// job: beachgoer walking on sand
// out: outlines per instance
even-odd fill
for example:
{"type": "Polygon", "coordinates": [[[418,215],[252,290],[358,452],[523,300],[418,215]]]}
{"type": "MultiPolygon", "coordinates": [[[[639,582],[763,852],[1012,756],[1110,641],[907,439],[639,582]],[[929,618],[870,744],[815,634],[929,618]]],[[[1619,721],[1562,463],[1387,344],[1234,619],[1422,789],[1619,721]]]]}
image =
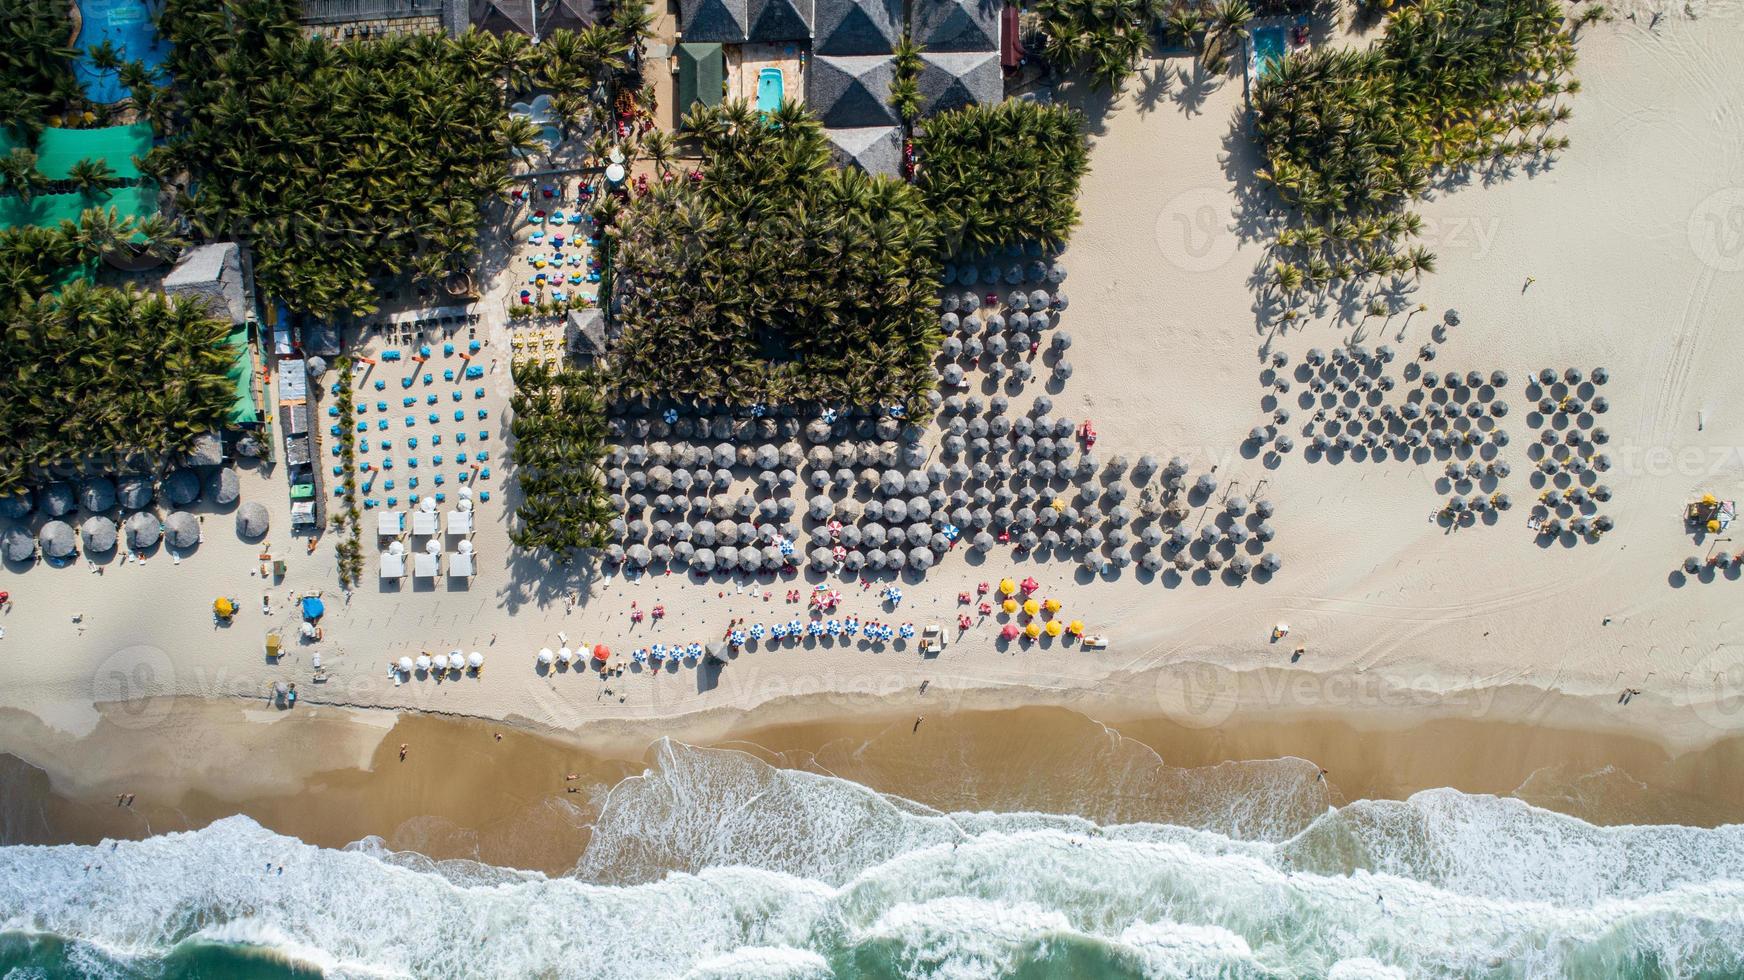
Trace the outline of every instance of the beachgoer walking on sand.
{"type": "Polygon", "coordinates": [[[919,726],[924,719],[924,715],[917,717],[911,730],[911,732],[917,732],[919,726]]]}
{"type": "Polygon", "coordinates": [[[1317,777],[1317,782],[1323,782],[1325,776],[1329,771],[1323,768],[1319,770],[1317,777]]]}
{"type": "Polygon", "coordinates": [[[399,758],[402,762],[406,759],[409,748],[408,743],[401,743],[399,747],[399,758]]]}

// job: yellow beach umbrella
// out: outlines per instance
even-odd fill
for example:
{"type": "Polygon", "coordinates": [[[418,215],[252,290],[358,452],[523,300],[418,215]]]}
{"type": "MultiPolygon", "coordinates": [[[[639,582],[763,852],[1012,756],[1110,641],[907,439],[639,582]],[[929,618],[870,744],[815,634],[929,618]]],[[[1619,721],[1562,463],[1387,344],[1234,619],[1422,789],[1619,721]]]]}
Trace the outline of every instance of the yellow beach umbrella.
{"type": "Polygon", "coordinates": [[[1014,599],[1008,598],[1002,602],[1002,608],[1005,613],[1009,614],[1013,614],[1017,612],[1019,607],[1017,602],[1014,599]]]}
{"type": "Polygon", "coordinates": [[[1050,620],[1045,625],[1045,631],[1049,637],[1059,637],[1063,631],[1062,624],[1057,620],[1050,620]]]}
{"type": "Polygon", "coordinates": [[[1705,505],[1713,505],[1718,503],[1717,499],[1712,493],[1705,493],[1701,499],[1701,503],[1705,505]]]}
{"type": "Polygon", "coordinates": [[[1077,636],[1082,636],[1084,629],[1084,624],[1079,620],[1074,620],[1069,623],[1068,628],[1072,635],[1077,636]]]}
{"type": "Polygon", "coordinates": [[[227,597],[218,597],[213,604],[213,610],[218,616],[226,618],[230,617],[235,611],[235,606],[231,600],[227,597]]]}
{"type": "Polygon", "coordinates": [[[1050,508],[1057,513],[1063,512],[1067,505],[1064,498],[1055,497],[1049,504],[1050,508]]]}
{"type": "Polygon", "coordinates": [[[999,590],[1003,595],[1010,596],[1014,594],[1017,590],[1017,585],[1015,581],[1009,578],[1003,578],[999,584],[999,590]]]}
{"type": "Polygon", "coordinates": [[[1040,610],[1040,603],[1033,598],[1025,600],[1022,607],[1025,614],[1030,616],[1034,616],[1038,614],[1040,610]]]}
{"type": "Polygon", "coordinates": [[[1025,635],[1032,639],[1038,637],[1041,632],[1041,628],[1039,624],[1032,621],[1024,626],[1024,631],[1025,635]]]}
{"type": "Polygon", "coordinates": [[[1062,607],[1061,602],[1054,598],[1048,598],[1044,604],[1044,608],[1050,613],[1057,613],[1062,607]]]}

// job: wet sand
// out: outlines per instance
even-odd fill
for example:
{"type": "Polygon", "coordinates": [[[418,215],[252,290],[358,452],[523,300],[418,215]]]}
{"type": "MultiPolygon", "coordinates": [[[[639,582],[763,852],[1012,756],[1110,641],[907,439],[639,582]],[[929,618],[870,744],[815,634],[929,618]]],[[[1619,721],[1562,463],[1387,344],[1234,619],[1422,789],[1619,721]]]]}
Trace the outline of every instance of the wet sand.
{"type": "MultiPolygon", "coordinates": [[[[775,765],[839,776],[943,811],[1020,810],[1076,814],[1103,823],[1147,821],[1203,826],[1245,805],[1253,811],[1236,821],[1246,827],[1300,827],[1326,807],[1364,798],[1400,798],[1435,787],[1508,795],[1599,824],[1662,823],[1713,826],[1744,816],[1744,786],[1722,777],[1744,760],[1744,737],[1676,756],[1644,738],[1448,718],[1394,731],[1361,731],[1331,719],[1246,722],[1197,730],[1163,720],[1130,718],[1108,726],[1067,708],[941,709],[832,722],[746,727],[720,739],[674,729],[679,740],[743,750],[775,765]]],[[[619,751],[587,736],[550,736],[479,720],[304,707],[261,721],[261,711],[233,703],[178,702],[174,722],[142,732],[120,723],[114,708],[90,737],[70,742],[14,713],[0,717],[0,737],[32,761],[0,755],[0,834],[4,843],[90,842],[189,830],[239,812],[272,829],[324,847],[340,847],[376,835],[391,849],[560,874],[573,870],[612,785],[645,769],[646,750],[619,751]],[[67,765],[71,759],[103,759],[103,770],[67,765]],[[132,807],[115,805],[117,793],[136,793],[132,807]]]]}

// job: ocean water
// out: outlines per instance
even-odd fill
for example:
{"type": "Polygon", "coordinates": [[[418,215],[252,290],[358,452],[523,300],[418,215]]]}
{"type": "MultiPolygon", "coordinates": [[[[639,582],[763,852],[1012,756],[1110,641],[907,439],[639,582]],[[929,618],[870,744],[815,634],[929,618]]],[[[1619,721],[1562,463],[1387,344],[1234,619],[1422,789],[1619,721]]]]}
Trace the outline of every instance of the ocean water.
{"type": "Polygon", "coordinates": [[[943,812],[830,775],[774,767],[742,752],[661,743],[647,772],[611,788],[579,866],[561,877],[391,851],[372,838],[338,850],[315,847],[234,816],[192,832],[95,845],[0,847],[0,977],[534,977],[863,978],[1462,977],[1744,977],[1744,827],[1597,826],[1516,800],[1433,789],[1402,801],[1363,801],[1300,816],[1295,827],[1254,820],[1250,784],[1223,801],[1195,800],[1190,823],[1100,823],[1079,815],[1023,812],[943,812]]]}

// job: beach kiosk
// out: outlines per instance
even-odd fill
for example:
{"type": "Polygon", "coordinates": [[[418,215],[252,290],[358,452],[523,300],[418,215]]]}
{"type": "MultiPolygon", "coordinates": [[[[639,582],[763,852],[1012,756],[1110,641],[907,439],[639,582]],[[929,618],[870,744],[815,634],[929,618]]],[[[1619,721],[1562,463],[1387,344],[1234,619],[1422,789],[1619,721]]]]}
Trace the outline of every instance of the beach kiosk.
{"type": "Polygon", "coordinates": [[[427,537],[436,535],[439,531],[435,499],[427,496],[420,504],[419,508],[413,513],[412,532],[415,536],[427,537]]]}
{"type": "Polygon", "coordinates": [[[473,530],[473,515],[470,505],[470,501],[462,500],[459,507],[447,513],[447,531],[448,535],[461,536],[470,535],[473,530]]]}
{"type": "Polygon", "coordinates": [[[441,550],[439,542],[432,540],[424,551],[415,556],[413,573],[415,578],[435,578],[439,572],[441,550]]]}
{"type": "Polygon", "coordinates": [[[398,537],[404,532],[405,522],[405,513],[397,510],[383,510],[378,512],[378,537],[398,537]]]}

